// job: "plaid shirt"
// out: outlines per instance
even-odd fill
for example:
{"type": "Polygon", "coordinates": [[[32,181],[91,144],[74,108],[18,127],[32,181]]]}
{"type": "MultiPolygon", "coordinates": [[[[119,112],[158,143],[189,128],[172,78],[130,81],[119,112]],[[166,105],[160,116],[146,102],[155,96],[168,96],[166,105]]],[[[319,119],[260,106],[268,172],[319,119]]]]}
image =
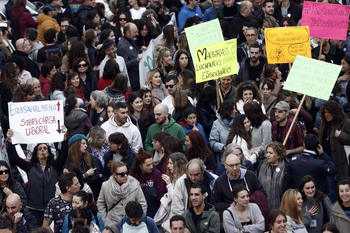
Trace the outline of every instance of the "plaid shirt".
{"type": "MultiPolygon", "coordinates": [[[[296,123],[294,123],[293,127],[290,134],[285,146],[287,150],[292,149],[299,148],[297,147],[302,147],[303,145],[304,136],[303,131],[300,125],[296,123]]],[[[288,120],[286,126],[284,127],[280,127],[278,122],[277,121],[273,123],[271,128],[272,136],[272,141],[277,141],[283,143],[283,142],[288,131],[290,126],[291,126],[292,121],[288,120]]]]}

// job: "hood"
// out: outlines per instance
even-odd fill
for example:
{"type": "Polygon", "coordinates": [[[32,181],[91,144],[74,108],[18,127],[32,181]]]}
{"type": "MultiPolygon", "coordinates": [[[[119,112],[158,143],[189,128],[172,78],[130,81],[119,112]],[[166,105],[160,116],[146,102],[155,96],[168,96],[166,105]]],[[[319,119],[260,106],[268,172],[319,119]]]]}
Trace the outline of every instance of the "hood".
{"type": "MultiPolygon", "coordinates": [[[[213,211],[217,212],[216,211],[215,207],[211,204],[207,202],[205,202],[205,207],[201,217],[201,219],[206,218],[209,216],[212,211],[213,211]]],[[[190,206],[188,210],[189,210],[190,213],[194,213],[193,206],[190,206]]]]}
{"type": "Polygon", "coordinates": [[[40,25],[42,23],[46,20],[51,20],[51,21],[55,20],[56,22],[56,20],[52,18],[47,15],[46,15],[43,13],[42,13],[38,15],[37,20],[40,25]]]}
{"type": "Polygon", "coordinates": [[[192,129],[194,127],[182,121],[181,120],[178,124],[183,127],[188,127],[192,129]]]}
{"type": "Polygon", "coordinates": [[[175,121],[172,117],[169,121],[169,123],[164,125],[164,130],[167,131],[166,129],[168,129],[172,127],[176,122],[175,121]]]}
{"type": "Polygon", "coordinates": [[[244,166],[241,166],[240,171],[241,175],[240,173],[240,178],[238,179],[243,179],[245,175],[247,172],[247,168],[243,167],[244,166]]]}
{"type": "MultiPolygon", "coordinates": [[[[122,220],[124,220],[122,221],[128,224],[131,225],[131,223],[126,216],[127,215],[124,215],[122,220]]],[[[141,219],[142,222],[146,222],[146,219],[147,217],[145,212],[144,211],[141,219]]]]}
{"type": "Polygon", "coordinates": [[[112,123],[112,126],[117,127],[127,128],[128,127],[132,124],[130,117],[128,115],[127,121],[124,125],[120,126],[119,126],[116,124],[114,118],[115,120],[115,116],[113,114],[112,117],[108,120],[111,125],[112,123]]]}
{"type": "Polygon", "coordinates": [[[223,127],[230,131],[232,129],[226,125],[221,118],[220,114],[219,116],[218,114],[217,119],[218,121],[222,126],[223,127]]]}
{"type": "Polygon", "coordinates": [[[69,116],[65,116],[64,118],[64,122],[67,127],[67,128],[71,128],[74,129],[80,126],[85,120],[88,116],[85,110],[78,108],[79,109],[74,109],[70,112],[69,116]]]}

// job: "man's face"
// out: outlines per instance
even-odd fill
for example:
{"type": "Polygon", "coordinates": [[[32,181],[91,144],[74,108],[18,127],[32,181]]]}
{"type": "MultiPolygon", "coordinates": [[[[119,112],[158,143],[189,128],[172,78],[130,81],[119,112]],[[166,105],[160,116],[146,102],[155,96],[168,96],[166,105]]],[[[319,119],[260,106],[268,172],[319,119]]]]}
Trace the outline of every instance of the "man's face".
{"type": "Polygon", "coordinates": [[[275,117],[277,122],[281,122],[285,120],[287,118],[288,114],[288,112],[283,110],[277,109],[273,110],[275,111],[275,117]]]}
{"type": "Polygon", "coordinates": [[[267,2],[265,7],[262,8],[265,13],[270,16],[273,16],[274,12],[274,3],[270,2],[267,2]]]}
{"type": "Polygon", "coordinates": [[[252,62],[257,62],[259,59],[260,53],[260,49],[258,48],[250,48],[249,54],[250,52],[250,58],[252,62]]]}
{"type": "Polygon", "coordinates": [[[62,7],[63,5],[63,4],[62,0],[53,0],[51,4],[54,5],[58,5],[56,6],[62,7]]]}
{"type": "Polygon", "coordinates": [[[224,5],[225,3],[226,7],[230,8],[231,7],[234,5],[235,0],[224,0],[224,5]]]}
{"type": "Polygon", "coordinates": [[[20,202],[19,204],[18,201],[14,199],[16,198],[12,198],[10,201],[6,201],[6,209],[9,214],[14,218],[14,215],[19,212],[20,212],[21,206],[22,208],[22,203],[20,202]]]}
{"type": "Polygon", "coordinates": [[[60,24],[61,30],[61,31],[64,35],[66,31],[66,27],[69,26],[69,22],[67,21],[61,21],[61,26],[60,24]]]}
{"type": "Polygon", "coordinates": [[[199,0],[190,0],[190,4],[192,9],[195,9],[199,4],[199,0]]]}
{"type": "Polygon", "coordinates": [[[172,224],[172,226],[170,226],[171,233],[184,233],[185,231],[185,225],[183,221],[179,220],[180,221],[174,221],[170,224],[172,224]]]}
{"type": "Polygon", "coordinates": [[[143,217],[137,218],[130,218],[127,216],[129,221],[131,222],[132,226],[138,226],[141,222],[141,218],[143,217]]]}
{"type": "Polygon", "coordinates": [[[167,88],[169,95],[171,95],[177,90],[177,86],[174,84],[174,80],[170,80],[170,81],[165,83],[165,87],[167,88]]]}
{"type": "Polygon", "coordinates": [[[86,6],[90,6],[94,8],[96,7],[96,1],[94,0],[86,0],[85,3],[86,6]]]}
{"type": "MultiPolygon", "coordinates": [[[[321,46],[322,38],[317,38],[317,42],[318,46],[321,46]]],[[[329,40],[330,39],[323,39],[323,45],[325,45],[329,40]]]]}
{"type": "Polygon", "coordinates": [[[248,2],[247,5],[247,9],[245,9],[245,12],[247,16],[252,14],[252,13],[254,9],[253,4],[250,2],[248,2]]]}
{"type": "Polygon", "coordinates": [[[212,2],[214,10],[215,9],[219,9],[221,7],[222,3],[222,1],[220,0],[213,0],[212,2]]]}
{"type": "Polygon", "coordinates": [[[67,190],[69,193],[74,195],[74,194],[80,190],[81,184],[80,184],[78,179],[77,177],[73,177],[73,183],[67,190]]]}
{"type": "Polygon", "coordinates": [[[113,45],[106,50],[105,51],[105,52],[110,59],[114,59],[116,56],[116,47],[117,46],[113,45]]]}
{"type": "Polygon", "coordinates": [[[255,9],[259,9],[261,5],[261,0],[253,0],[252,4],[253,2],[253,8],[255,9]]]}
{"type": "Polygon", "coordinates": [[[159,108],[155,108],[154,110],[155,118],[156,123],[160,125],[163,125],[166,120],[167,116],[167,113],[164,112],[163,109],[159,108]]]}
{"type": "Polygon", "coordinates": [[[120,108],[119,110],[115,111],[114,110],[114,114],[116,118],[116,119],[119,123],[124,124],[127,122],[128,116],[128,108],[120,108]]]}
{"type": "Polygon", "coordinates": [[[129,35],[127,37],[132,40],[136,40],[138,35],[139,35],[138,29],[136,25],[135,24],[131,24],[130,29],[130,31],[126,33],[129,35]]]}
{"type": "Polygon", "coordinates": [[[204,201],[204,200],[206,196],[205,192],[204,194],[201,193],[201,189],[199,188],[191,188],[190,191],[190,196],[191,202],[193,207],[196,207],[201,206],[204,201]]]}
{"type": "Polygon", "coordinates": [[[31,48],[31,46],[28,40],[25,40],[23,46],[22,45],[23,52],[28,53],[26,54],[30,54],[31,48]]]}
{"type": "Polygon", "coordinates": [[[229,176],[232,178],[238,178],[240,175],[240,169],[241,165],[239,157],[237,155],[229,154],[227,157],[224,165],[227,171],[229,176]]]}
{"type": "Polygon", "coordinates": [[[232,79],[231,76],[224,76],[226,77],[221,77],[220,79],[221,87],[224,89],[228,89],[230,87],[232,79]]]}
{"type": "Polygon", "coordinates": [[[255,30],[246,30],[246,32],[245,36],[247,40],[249,46],[250,45],[254,43],[256,43],[257,38],[257,34],[256,34],[255,30]]]}
{"type": "Polygon", "coordinates": [[[50,11],[49,12],[50,15],[53,19],[53,17],[57,16],[57,9],[55,9],[50,11]],[[51,11],[51,15],[50,13],[51,11]]]}
{"type": "Polygon", "coordinates": [[[190,180],[194,183],[201,182],[203,179],[203,175],[204,171],[202,171],[200,167],[196,162],[192,162],[188,167],[188,174],[190,178],[190,180]]]}

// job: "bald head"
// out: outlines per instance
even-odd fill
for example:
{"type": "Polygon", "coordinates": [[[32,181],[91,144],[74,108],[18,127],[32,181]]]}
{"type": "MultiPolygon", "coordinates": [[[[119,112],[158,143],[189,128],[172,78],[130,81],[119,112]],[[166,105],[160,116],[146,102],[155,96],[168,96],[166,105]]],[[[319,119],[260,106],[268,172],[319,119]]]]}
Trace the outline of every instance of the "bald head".
{"type": "Polygon", "coordinates": [[[21,199],[19,195],[15,193],[13,193],[9,195],[6,200],[6,208],[8,213],[9,213],[13,218],[16,213],[20,212],[20,210],[22,207],[21,199]]]}
{"type": "Polygon", "coordinates": [[[204,162],[202,162],[198,159],[192,159],[188,164],[187,168],[190,179],[193,183],[201,182],[203,179],[203,173],[204,175],[205,167],[204,162]]]}
{"type": "Polygon", "coordinates": [[[156,109],[164,114],[168,113],[168,106],[164,104],[159,104],[155,107],[154,111],[156,111],[156,109]]]}
{"type": "Polygon", "coordinates": [[[168,114],[168,109],[167,105],[162,104],[158,104],[154,109],[154,112],[156,123],[160,125],[168,124],[169,123],[168,114]]]}
{"type": "Polygon", "coordinates": [[[243,1],[241,4],[240,10],[240,14],[244,16],[245,17],[250,16],[248,15],[252,14],[253,10],[253,4],[249,1],[243,1]]]}
{"type": "Polygon", "coordinates": [[[20,40],[19,38],[16,42],[16,50],[20,51],[24,51],[22,49],[23,42],[24,44],[24,40],[22,37],[20,40]]]}
{"type": "Polygon", "coordinates": [[[124,28],[125,36],[126,37],[131,40],[136,40],[138,35],[139,35],[137,26],[133,23],[127,23],[124,28]]]}
{"type": "Polygon", "coordinates": [[[16,49],[17,51],[21,51],[26,53],[29,54],[30,52],[31,47],[29,41],[27,39],[21,38],[16,41],[16,49]]]}

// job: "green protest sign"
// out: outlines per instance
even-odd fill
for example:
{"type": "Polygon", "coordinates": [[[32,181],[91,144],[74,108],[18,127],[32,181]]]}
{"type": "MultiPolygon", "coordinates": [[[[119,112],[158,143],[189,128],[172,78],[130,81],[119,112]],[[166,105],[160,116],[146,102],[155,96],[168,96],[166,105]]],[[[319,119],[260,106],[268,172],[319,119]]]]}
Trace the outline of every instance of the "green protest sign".
{"type": "Polygon", "coordinates": [[[195,48],[198,47],[202,46],[216,43],[224,41],[219,21],[220,20],[216,19],[207,22],[186,28],[185,27],[185,31],[190,50],[192,59],[193,59],[193,63],[195,64],[195,48]]]}
{"type": "Polygon", "coordinates": [[[303,56],[297,55],[289,74],[286,82],[284,86],[284,89],[300,93],[321,99],[328,100],[334,85],[341,70],[341,66],[330,63],[309,58],[303,56]]]}

